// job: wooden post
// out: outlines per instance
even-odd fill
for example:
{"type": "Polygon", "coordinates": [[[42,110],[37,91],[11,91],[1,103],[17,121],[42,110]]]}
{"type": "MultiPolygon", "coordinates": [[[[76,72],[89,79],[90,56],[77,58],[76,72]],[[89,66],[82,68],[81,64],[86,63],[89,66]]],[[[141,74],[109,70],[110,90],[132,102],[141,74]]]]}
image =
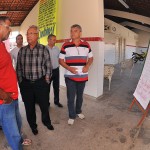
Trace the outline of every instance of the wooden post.
{"type": "Polygon", "coordinates": [[[135,97],[129,107],[130,112],[131,110],[132,109],[134,104],[136,103],[138,107],[142,112],[143,113],[142,117],[138,123],[137,127],[140,127],[144,121],[147,116],[150,109],[150,103],[147,107],[145,111],[143,108],[136,99],[135,97]]]}

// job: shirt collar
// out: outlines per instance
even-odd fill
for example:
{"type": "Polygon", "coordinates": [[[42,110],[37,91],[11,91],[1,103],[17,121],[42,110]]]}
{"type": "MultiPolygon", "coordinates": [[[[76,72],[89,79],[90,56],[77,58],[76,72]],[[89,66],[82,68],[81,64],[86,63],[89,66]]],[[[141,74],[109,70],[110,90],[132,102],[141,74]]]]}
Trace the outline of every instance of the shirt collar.
{"type": "MultiPolygon", "coordinates": [[[[74,44],[73,40],[71,39],[68,41],[74,44]]],[[[83,41],[84,40],[80,39],[80,44],[83,42],[83,41]]]]}
{"type": "Polygon", "coordinates": [[[46,46],[50,49],[52,49],[56,47],[57,46],[53,46],[52,48],[48,45],[46,46]]]}
{"type": "MultiPolygon", "coordinates": [[[[39,43],[37,41],[37,43],[33,49],[37,47],[38,48],[39,47],[39,43]]],[[[30,48],[29,44],[28,43],[28,48],[30,48]]]]}

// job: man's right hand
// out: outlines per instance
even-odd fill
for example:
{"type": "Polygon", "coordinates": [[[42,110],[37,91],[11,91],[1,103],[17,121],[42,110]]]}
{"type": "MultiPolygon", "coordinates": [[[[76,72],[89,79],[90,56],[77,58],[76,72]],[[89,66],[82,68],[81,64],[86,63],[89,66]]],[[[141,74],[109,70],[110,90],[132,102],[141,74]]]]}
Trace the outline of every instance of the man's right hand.
{"type": "Polygon", "coordinates": [[[69,67],[68,69],[71,73],[76,74],[78,73],[77,68],[75,67],[69,67]]]}
{"type": "Polygon", "coordinates": [[[6,92],[1,89],[0,90],[0,99],[4,100],[4,104],[8,104],[12,102],[12,97],[11,97],[13,93],[6,92]]]}

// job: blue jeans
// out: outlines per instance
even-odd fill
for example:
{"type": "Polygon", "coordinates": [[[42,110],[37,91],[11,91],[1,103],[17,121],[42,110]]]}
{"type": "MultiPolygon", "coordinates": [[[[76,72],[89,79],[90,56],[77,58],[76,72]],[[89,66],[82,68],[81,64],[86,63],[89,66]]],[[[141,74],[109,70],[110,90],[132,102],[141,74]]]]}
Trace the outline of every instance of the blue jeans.
{"type": "Polygon", "coordinates": [[[19,111],[18,100],[14,100],[14,101],[11,102],[13,103],[0,105],[0,124],[2,127],[2,129],[10,146],[12,149],[13,150],[22,150],[22,146],[21,142],[22,144],[21,130],[21,124],[22,126],[21,117],[19,111]]]}
{"type": "Polygon", "coordinates": [[[82,111],[81,109],[83,101],[83,94],[85,86],[85,82],[78,82],[68,79],[70,78],[65,78],[66,85],[67,89],[67,97],[68,101],[67,102],[68,106],[69,116],[70,119],[74,119],[76,118],[76,114],[80,114],[82,111]],[[75,96],[76,98],[76,106],[75,103],[75,96]]]}

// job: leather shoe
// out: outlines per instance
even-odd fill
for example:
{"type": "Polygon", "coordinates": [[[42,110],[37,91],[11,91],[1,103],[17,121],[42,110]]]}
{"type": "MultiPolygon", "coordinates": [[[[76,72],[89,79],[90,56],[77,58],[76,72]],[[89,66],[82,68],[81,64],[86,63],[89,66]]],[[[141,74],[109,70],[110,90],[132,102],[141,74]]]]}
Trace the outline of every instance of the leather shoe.
{"type": "Polygon", "coordinates": [[[38,133],[38,130],[36,129],[32,129],[32,133],[35,135],[39,134],[38,133]]]}
{"type": "Polygon", "coordinates": [[[51,125],[46,125],[46,127],[50,130],[54,130],[54,127],[51,125]]]}
{"type": "Polygon", "coordinates": [[[61,108],[64,106],[60,103],[56,103],[54,104],[61,108]]]}

